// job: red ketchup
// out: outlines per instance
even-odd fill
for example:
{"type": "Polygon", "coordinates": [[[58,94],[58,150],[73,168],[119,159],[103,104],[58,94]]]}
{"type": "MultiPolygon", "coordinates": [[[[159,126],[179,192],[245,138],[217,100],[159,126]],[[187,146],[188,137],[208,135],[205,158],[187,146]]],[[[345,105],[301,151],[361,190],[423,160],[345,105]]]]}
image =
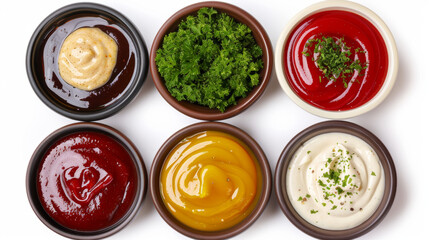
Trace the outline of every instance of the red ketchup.
{"type": "Polygon", "coordinates": [[[388,57],[385,43],[379,32],[374,25],[364,18],[354,13],[345,11],[332,10],[317,13],[310,16],[299,23],[291,33],[286,42],[284,55],[285,63],[285,70],[289,84],[295,93],[304,101],[314,106],[325,110],[336,111],[342,111],[356,108],[364,104],[370,100],[375,96],[382,86],[387,73],[388,63],[388,57]],[[349,75],[345,80],[348,84],[345,88],[342,78],[331,80],[327,79],[312,58],[317,59],[312,50],[310,56],[306,56],[302,53],[306,47],[306,44],[309,39],[321,39],[323,36],[338,39],[342,39],[350,49],[351,53],[349,57],[352,61],[359,60],[363,64],[367,64],[367,68],[349,75]]]}
{"type": "Polygon", "coordinates": [[[112,225],[126,214],[133,202],[136,191],[137,183],[136,169],[130,155],[122,145],[110,137],[96,132],[82,132],[69,135],[61,139],[50,147],[41,162],[38,173],[38,180],[37,187],[39,198],[46,212],[57,222],[67,228],[80,231],[96,231],[112,225]]]}

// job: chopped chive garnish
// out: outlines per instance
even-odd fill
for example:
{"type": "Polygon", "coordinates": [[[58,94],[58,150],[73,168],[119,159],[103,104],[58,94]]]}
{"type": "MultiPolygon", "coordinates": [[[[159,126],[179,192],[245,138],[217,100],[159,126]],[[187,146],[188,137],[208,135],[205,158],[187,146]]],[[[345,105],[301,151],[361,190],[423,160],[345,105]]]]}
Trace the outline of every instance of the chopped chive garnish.
{"type": "MultiPolygon", "coordinates": [[[[350,49],[352,49],[346,45],[343,38],[337,39],[337,40],[331,37],[323,37],[321,38],[316,38],[308,40],[302,53],[304,56],[309,57],[310,55],[310,49],[314,44],[313,52],[317,54],[316,60],[312,56],[312,61],[315,61],[318,67],[327,79],[336,81],[337,78],[341,78],[343,81],[344,88],[348,88],[348,84],[346,78],[352,75],[356,70],[359,74],[360,71],[369,67],[367,63],[362,64],[359,59],[353,61],[350,57],[352,53],[351,53],[350,49]]],[[[361,52],[360,49],[356,48],[355,53],[361,52]]],[[[321,78],[319,75],[319,80],[321,83],[321,78]]]]}

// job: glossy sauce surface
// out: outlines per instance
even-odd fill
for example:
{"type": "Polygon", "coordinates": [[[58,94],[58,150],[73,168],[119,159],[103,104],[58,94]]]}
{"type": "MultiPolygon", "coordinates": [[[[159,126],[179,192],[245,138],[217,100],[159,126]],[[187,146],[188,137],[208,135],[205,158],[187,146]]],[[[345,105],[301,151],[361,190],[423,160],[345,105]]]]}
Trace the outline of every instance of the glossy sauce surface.
{"type": "Polygon", "coordinates": [[[40,200],[46,212],[57,222],[65,227],[75,230],[84,231],[93,231],[102,229],[112,225],[125,215],[133,202],[136,191],[137,183],[136,169],[130,156],[123,146],[108,136],[94,132],[83,132],[66,136],[51,146],[45,155],[39,166],[37,188],[40,200]]]}
{"type": "Polygon", "coordinates": [[[97,27],[89,28],[84,27],[76,30],[67,36],[62,45],[60,50],[58,64],[60,75],[64,81],[77,88],[87,91],[91,91],[104,85],[110,78],[113,70],[116,64],[118,46],[115,40],[97,27]]]}
{"type": "Polygon", "coordinates": [[[204,231],[215,231],[229,228],[237,224],[251,213],[257,202],[261,187],[261,175],[259,167],[252,153],[237,139],[227,134],[215,131],[209,131],[196,134],[185,139],[172,150],[163,165],[160,178],[161,184],[161,195],[166,206],[174,217],[184,224],[192,228],[204,231]]]}
{"type": "Polygon", "coordinates": [[[335,230],[351,229],[360,225],[374,214],[382,201],[385,188],[385,181],[384,172],[379,157],[371,146],[362,139],[350,134],[335,132],[331,132],[314,136],[302,144],[296,151],[290,161],[287,172],[285,185],[290,202],[298,214],[308,222],[322,229],[335,230]]]}
{"type": "Polygon", "coordinates": [[[129,87],[135,69],[136,53],[135,46],[127,32],[112,20],[98,15],[73,15],[71,19],[66,19],[63,23],[55,28],[45,37],[36,57],[35,68],[38,75],[46,81],[40,83],[52,97],[56,99],[69,108],[78,111],[88,111],[101,109],[114,103],[129,87]],[[61,47],[63,42],[69,34],[78,29],[85,27],[94,27],[98,28],[115,40],[118,46],[117,61],[110,78],[106,84],[99,88],[89,91],[81,90],[70,85],[61,78],[58,66],[58,60],[61,47]]]}
{"type": "Polygon", "coordinates": [[[343,11],[334,10],[316,13],[310,16],[299,23],[291,33],[286,42],[284,55],[285,65],[285,70],[289,84],[294,92],[304,101],[314,106],[325,110],[338,111],[348,110],[356,108],[366,103],[376,95],[384,83],[384,80],[387,73],[388,61],[387,49],[384,41],[377,29],[366,19],[354,13],[343,11]],[[351,55],[348,57],[353,61],[358,59],[362,63],[367,63],[368,68],[361,70],[360,73],[356,71],[347,78],[348,86],[344,87],[342,79],[331,80],[327,79],[311,58],[317,59],[317,55],[306,56],[302,54],[309,39],[321,38],[323,36],[338,39],[343,38],[347,46],[351,48],[351,55]],[[355,49],[361,50],[356,52],[355,49]]]}

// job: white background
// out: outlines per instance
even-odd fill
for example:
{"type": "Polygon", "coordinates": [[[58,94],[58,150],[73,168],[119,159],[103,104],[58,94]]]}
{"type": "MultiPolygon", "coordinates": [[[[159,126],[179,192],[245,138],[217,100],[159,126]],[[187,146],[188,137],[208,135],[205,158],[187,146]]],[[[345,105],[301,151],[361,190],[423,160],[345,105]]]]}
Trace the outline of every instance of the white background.
{"type": "MultiPolygon", "coordinates": [[[[429,79],[427,75],[429,66],[427,45],[429,37],[428,24],[429,4],[424,1],[359,0],[358,2],[375,11],[387,24],[395,37],[399,54],[399,72],[396,84],[387,99],[378,107],[370,112],[348,120],[369,129],[381,139],[392,154],[398,172],[398,187],[395,201],[391,210],[382,223],[362,239],[398,239],[413,236],[423,238],[427,234],[425,222],[429,214],[428,173],[429,168],[428,145],[428,102],[429,79]]],[[[53,11],[72,2],[55,0],[49,1],[32,1],[24,2],[14,0],[2,2],[0,20],[2,28],[0,32],[0,101],[1,105],[0,144],[0,239],[53,239],[61,237],[44,226],[33,212],[28,202],[25,189],[25,175],[30,156],[39,143],[51,132],[65,125],[76,122],[52,111],[41,102],[31,88],[25,71],[25,55],[28,41],[39,23],[53,11]]],[[[280,153],[291,138],[301,130],[313,124],[327,120],[307,113],[292,102],[281,89],[273,71],[271,80],[263,96],[245,112],[224,121],[243,129],[256,139],[264,150],[269,160],[273,174],[280,153]]],[[[182,114],[174,109],[160,96],[149,75],[136,99],[118,114],[100,122],[113,126],[128,136],[140,150],[148,170],[157,151],[164,141],[177,130],[198,121],[182,114]]],[[[154,37],[161,26],[174,12],[196,1],[132,0],[110,1],[101,2],[118,10],[128,17],[139,29],[149,49],[154,37]]],[[[281,31],[289,19],[299,11],[317,1],[311,0],[292,0],[284,1],[264,0],[230,1],[253,15],[265,28],[274,47],[281,31]]],[[[281,211],[272,191],[271,199],[262,216],[248,229],[235,238],[239,239],[298,239],[310,238],[293,226],[281,211]]],[[[168,226],[157,213],[148,193],[138,216],[124,229],[110,239],[182,239],[186,238],[168,226]]]]}

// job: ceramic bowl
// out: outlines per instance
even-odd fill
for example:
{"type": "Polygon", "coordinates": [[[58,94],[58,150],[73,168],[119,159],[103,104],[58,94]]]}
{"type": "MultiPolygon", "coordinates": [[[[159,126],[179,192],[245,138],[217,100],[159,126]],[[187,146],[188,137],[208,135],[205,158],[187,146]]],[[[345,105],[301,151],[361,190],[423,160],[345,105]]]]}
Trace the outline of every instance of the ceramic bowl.
{"type": "Polygon", "coordinates": [[[313,237],[321,239],[350,239],[360,237],[373,229],[382,221],[389,211],[393,203],[396,192],[397,180],[395,167],[391,156],[389,152],[382,142],[373,134],[364,128],[353,123],[342,121],[326,121],[311,126],[299,133],[289,142],[281,154],[278,161],[274,179],[276,196],[282,210],[291,223],[305,233],[313,237]],[[344,230],[328,230],[317,227],[308,222],[302,217],[298,213],[294,208],[288,196],[286,186],[287,172],[289,164],[296,151],[308,140],[318,135],[333,132],[344,133],[352,135],[361,139],[371,146],[379,158],[385,177],[385,187],[380,204],[373,214],[367,220],[355,227],[344,230]]]}
{"type": "Polygon", "coordinates": [[[334,0],[330,1],[323,1],[312,5],[302,10],[289,21],[282,31],[278,39],[275,51],[275,67],[278,80],[282,88],[292,101],[300,107],[308,112],[321,117],[332,119],[342,119],[354,117],[370,111],[380,104],[388,95],[394,85],[397,76],[398,68],[398,55],[395,41],[392,34],[387,26],[379,16],[369,9],[357,3],[341,0],[334,0]],[[354,13],[368,20],[377,29],[385,43],[388,57],[387,72],[382,86],[378,93],[367,102],[360,106],[349,110],[335,111],[326,110],[312,105],[300,98],[290,85],[285,68],[285,53],[286,43],[297,25],[298,25],[305,19],[314,14],[326,11],[331,11],[338,10],[354,13]]]}
{"type": "Polygon", "coordinates": [[[65,237],[76,239],[98,239],[107,237],[121,230],[135,217],[139,210],[145,196],[147,187],[147,175],[145,166],[142,158],[138,150],[132,142],[127,137],[117,130],[109,126],[97,123],[75,123],[63,127],[55,131],[45,138],[39,145],[34,152],[29,163],[26,176],[26,187],[28,199],[33,210],[39,219],[49,228],[53,231],[65,237]],[[59,140],[68,135],[80,132],[94,132],[103,134],[116,140],[130,155],[135,167],[137,180],[135,197],[130,207],[122,218],[112,225],[106,228],[94,231],[79,231],[70,229],[61,225],[51,218],[44,209],[38,194],[37,187],[39,166],[49,148],[59,140]]]}
{"type": "Polygon", "coordinates": [[[137,28],[123,15],[110,7],[93,3],[76,3],[59,8],[42,21],[33,34],[28,45],[26,59],[26,66],[28,78],[33,89],[42,102],[57,113],[76,120],[89,121],[102,119],[117,113],[133,100],[141,88],[146,77],[148,69],[148,55],[146,45],[137,28]],[[100,26],[105,27],[110,35],[123,36],[119,39],[118,58],[110,80],[100,88],[90,91],[86,91],[75,88],[68,84],[62,79],[58,69],[58,58],[62,43],[71,32],[82,27],[97,27],[100,26]],[[89,17],[97,18],[97,21],[87,19],[82,20],[89,17]],[[124,49],[125,44],[130,50],[124,49]]]}
{"type": "Polygon", "coordinates": [[[248,13],[242,9],[230,4],[221,2],[212,2],[208,1],[194,4],[186,7],[180,10],[169,18],[159,30],[153,42],[150,54],[150,71],[155,85],[159,92],[166,101],[177,110],[191,117],[204,120],[219,120],[229,118],[238,114],[251,106],[256,100],[260,98],[266,87],[270,79],[273,62],[272,49],[269,37],[260,23],[248,13]],[[257,43],[262,49],[264,66],[260,73],[260,82],[246,97],[239,100],[237,105],[228,107],[224,112],[196,104],[191,103],[187,101],[179,101],[172,97],[165,85],[163,79],[160,75],[155,62],[156,52],[162,45],[164,37],[171,32],[176,31],[180,22],[190,15],[196,15],[197,11],[203,7],[208,7],[213,8],[222,13],[226,13],[237,21],[246,25],[250,28],[257,43]]]}
{"type": "Polygon", "coordinates": [[[271,189],[271,172],[269,164],[263,151],[256,141],[242,130],[229,124],[214,122],[204,122],[191,125],[184,128],[173,134],[161,147],[157,153],[153,161],[150,173],[150,192],[156,209],[163,219],[173,228],[180,233],[192,238],[199,239],[223,239],[232,237],[242,232],[253,224],[262,213],[269,200],[271,189]],[[210,130],[223,132],[232,135],[244,143],[253,153],[259,164],[262,178],[262,185],[259,199],[254,209],[244,220],[232,227],[224,230],[210,232],[192,229],[179,221],[172,215],[166,207],[163,201],[160,190],[160,175],[164,162],[172,149],[185,138],[193,135],[197,133],[210,130]]]}

